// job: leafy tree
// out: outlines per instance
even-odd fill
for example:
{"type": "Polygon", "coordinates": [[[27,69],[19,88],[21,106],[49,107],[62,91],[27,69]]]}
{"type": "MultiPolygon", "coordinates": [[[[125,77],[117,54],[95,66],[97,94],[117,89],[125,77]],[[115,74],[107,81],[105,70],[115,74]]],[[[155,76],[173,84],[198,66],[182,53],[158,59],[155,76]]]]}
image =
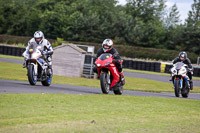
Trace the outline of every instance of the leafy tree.
{"type": "Polygon", "coordinates": [[[127,14],[129,14],[131,15],[133,20],[132,21],[130,32],[130,36],[127,38],[129,38],[127,41],[129,44],[133,42],[132,40],[137,40],[139,41],[133,45],[148,47],[160,47],[160,46],[163,42],[164,38],[164,34],[165,30],[162,24],[161,18],[162,12],[165,7],[164,2],[163,0],[128,0],[126,7],[127,14]],[[130,38],[132,38],[131,41],[130,38]]]}
{"type": "Polygon", "coordinates": [[[166,28],[175,27],[180,24],[181,20],[180,19],[180,15],[177,7],[175,3],[170,9],[170,10],[169,14],[165,20],[164,24],[165,22],[165,26],[166,28]]]}
{"type": "Polygon", "coordinates": [[[174,49],[180,50],[181,46],[180,48],[181,44],[180,46],[183,30],[183,26],[179,23],[181,23],[180,18],[179,12],[177,7],[175,3],[171,8],[170,7],[169,13],[165,19],[164,18],[164,22],[163,22],[166,29],[166,39],[164,47],[168,49],[171,49],[176,50],[174,49]]]}
{"type": "Polygon", "coordinates": [[[186,21],[185,28],[183,34],[183,38],[184,50],[187,50],[185,49],[192,51],[190,52],[195,52],[195,53],[200,55],[200,0],[194,0],[194,3],[192,5],[192,9],[193,10],[189,11],[187,20],[186,21]]]}

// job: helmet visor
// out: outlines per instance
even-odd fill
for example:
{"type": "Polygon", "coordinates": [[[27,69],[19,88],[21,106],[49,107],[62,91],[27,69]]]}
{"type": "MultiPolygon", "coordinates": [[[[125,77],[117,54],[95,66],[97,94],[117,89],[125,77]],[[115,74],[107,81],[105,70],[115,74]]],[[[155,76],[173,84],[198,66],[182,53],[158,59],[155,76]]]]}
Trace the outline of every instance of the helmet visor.
{"type": "Polygon", "coordinates": [[[104,50],[105,49],[109,49],[110,47],[107,45],[103,45],[104,50]]]}
{"type": "Polygon", "coordinates": [[[39,42],[42,40],[42,37],[38,38],[35,38],[36,41],[39,42]]]}
{"type": "Polygon", "coordinates": [[[180,60],[184,60],[184,57],[180,57],[180,60]]]}

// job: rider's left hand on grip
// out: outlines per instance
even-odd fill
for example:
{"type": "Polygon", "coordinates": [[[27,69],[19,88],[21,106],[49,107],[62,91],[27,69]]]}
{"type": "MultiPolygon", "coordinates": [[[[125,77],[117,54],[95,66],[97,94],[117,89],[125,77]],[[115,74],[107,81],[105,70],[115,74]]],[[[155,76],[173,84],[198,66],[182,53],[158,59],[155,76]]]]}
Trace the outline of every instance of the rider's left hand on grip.
{"type": "Polygon", "coordinates": [[[49,53],[47,51],[43,51],[42,54],[45,55],[49,53]]]}

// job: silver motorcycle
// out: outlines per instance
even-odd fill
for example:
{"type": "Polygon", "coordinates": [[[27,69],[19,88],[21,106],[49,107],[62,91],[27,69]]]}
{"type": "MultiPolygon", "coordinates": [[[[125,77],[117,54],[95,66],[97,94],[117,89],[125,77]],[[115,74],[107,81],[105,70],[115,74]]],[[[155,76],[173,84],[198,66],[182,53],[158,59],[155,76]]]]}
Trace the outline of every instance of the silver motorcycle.
{"type": "Polygon", "coordinates": [[[189,78],[187,74],[189,70],[187,65],[181,62],[176,62],[178,63],[174,64],[171,70],[173,86],[174,86],[175,96],[178,97],[179,97],[180,93],[182,96],[183,97],[187,98],[189,94],[190,89],[190,85],[189,78]]]}
{"type": "Polygon", "coordinates": [[[25,58],[25,65],[27,69],[27,74],[30,85],[36,85],[37,80],[38,81],[41,81],[42,85],[45,86],[50,86],[52,79],[53,73],[52,69],[49,69],[49,66],[47,61],[45,61],[46,57],[45,56],[47,55],[43,55],[42,52],[41,47],[36,44],[32,43],[29,48],[29,50],[24,52],[23,55],[25,58]]]}

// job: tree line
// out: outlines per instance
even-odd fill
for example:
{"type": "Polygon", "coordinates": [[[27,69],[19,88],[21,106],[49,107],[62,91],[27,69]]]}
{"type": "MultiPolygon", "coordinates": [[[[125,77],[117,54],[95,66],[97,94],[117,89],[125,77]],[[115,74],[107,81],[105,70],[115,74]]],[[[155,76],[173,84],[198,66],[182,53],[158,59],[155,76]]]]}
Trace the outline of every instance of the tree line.
{"type": "Polygon", "coordinates": [[[184,50],[198,54],[200,54],[200,0],[194,0],[191,6],[192,8],[188,13],[188,17],[183,24],[180,22],[180,15],[177,7],[175,3],[168,11],[164,0],[127,0],[127,4],[122,6],[117,4],[118,0],[5,0],[0,0],[0,34],[23,36],[33,36],[34,31],[39,30],[43,31],[46,37],[51,39],[62,38],[69,41],[95,42],[100,43],[106,38],[110,38],[113,39],[115,44],[121,44],[125,45],[167,49],[180,51],[184,50]]]}

